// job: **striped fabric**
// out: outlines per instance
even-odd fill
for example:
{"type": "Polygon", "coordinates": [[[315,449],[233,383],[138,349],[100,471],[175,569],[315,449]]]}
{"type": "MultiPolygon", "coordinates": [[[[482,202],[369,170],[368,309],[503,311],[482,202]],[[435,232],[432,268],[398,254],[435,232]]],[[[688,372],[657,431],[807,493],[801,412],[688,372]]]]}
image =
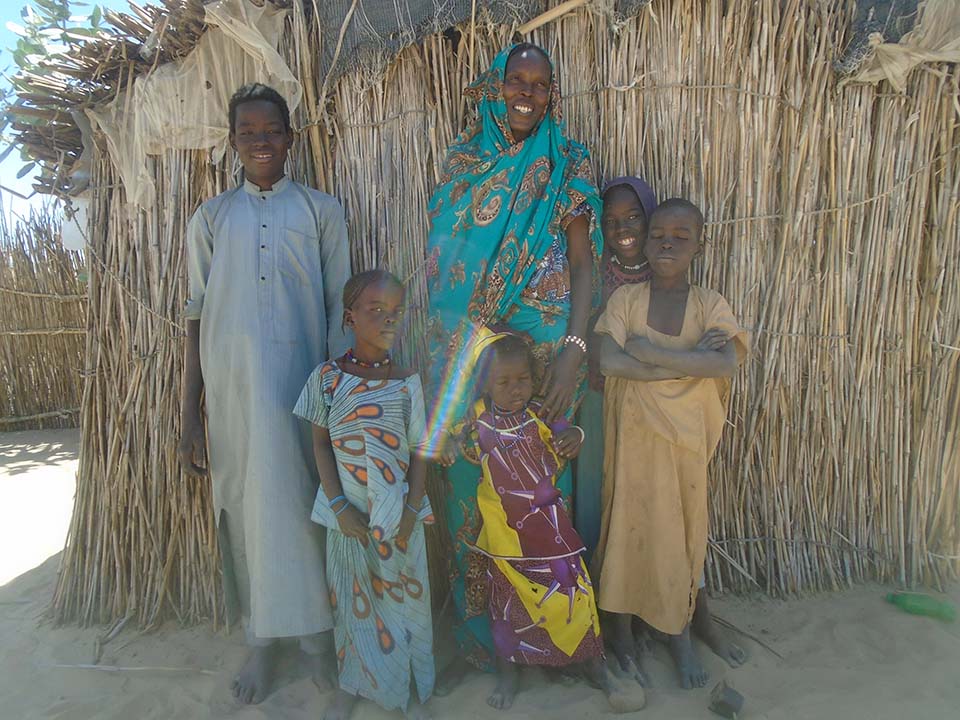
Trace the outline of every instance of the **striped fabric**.
{"type": "Polygon", "coordinates": [[[329,431],[344,494],[353,505],[370,516],[370,533],[361,540],[344,536],[322,490],[317,494],[312,519],[327,527],[327,579],[333,613],[341,689],[370,699],[386,709],[407,710],[412,677],[420,700],[424,703],[432,694],[434,679],[429,581],[423,524],[434,522],[429,500],[425,497],[419,521],[406,544],[395,541],[407,491],[406,475],[412,450],[422,442],[424,434],[423,395],[418,375],[404,379],[368,380],[344,372],[332,361],[317,368],[309,378],[294,412],[299,416],[329,431]]]}

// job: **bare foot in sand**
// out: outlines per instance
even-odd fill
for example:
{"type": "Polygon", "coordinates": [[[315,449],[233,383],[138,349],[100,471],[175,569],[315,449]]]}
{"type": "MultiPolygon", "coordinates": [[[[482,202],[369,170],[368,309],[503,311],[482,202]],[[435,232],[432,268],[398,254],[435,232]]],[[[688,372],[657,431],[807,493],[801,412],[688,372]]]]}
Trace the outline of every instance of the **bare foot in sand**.
{"type": "Polygon", "coordinates": [[[612,673],[607,663],[597,657],[585,664],[586,676],[604,692],[614,713],[627,713],[639,711],[645,706],[646,698],[643,687],[638,687],[633,683],[623,683],[612,673]]]}
{"type": "Polygon", "coordinates": [[[446,666],[440,674],[435,684],[433,695],[440,697],[448,696],[462,681],[464,677],[470,670],[470,666],[466,661],[459,657],[455,657],[450,664],[446,666]]]}
{"type": "Polygon", "coordinates": [[[580,682],[581,676],[574,665],[567,665],[558,667],[546,666],[542,666],[548,679],[552,683],[556,683],[566,687],[570,687],[580,682]]]}
{"type": "Polygon", "coordinates": [[[693,632],[710,647],[713,652],[728,663],[732,668],[740,667],[747,660],[747,653],[743,648],[729,640],[726,633],[722,631],[715,621],[709,608],[706,593],[702,591],[698,593],[694,613],[691,624],[693,632]]]}
{"type": "Polygon", "coordinates": [[[690,636],[690,629],[688,625],[681,634],[669,636],[668,646],[678,672],[681,686],[685,689],[705,687],[709,679],[709,675],[703,667],[693,648],[690,636]]]}
{"type": "Polygon", "coordinates": [[[311,675],[313,682],[322,693],[328,692],[336,687],[336,665],[329,653],[325,652],[315,654],[309,653],[304,653],[306,659],[306,663],[311,675]]]}
{"type": "Polygon", "coordinates": [[[354,707],[358,701],[358,697],[347,692],[341,689],[338,689],[332,701],[326,708],[321,720],[348,720],[354,707]]]}
{"type": "Polygon", "coordinates": [[[632,630],[632,616],[628,614],[611,614],[612,622],[612,632],[607,635],[616,663],[614,668],[619,676],[632,679],[643,687],[649,687],[650,681],[643,669],[637,647],[632,630]]]}
{"type": "Polygon", "coordinates": [[[253,648],[246,662],[232,683],[231,688],[234,696],[241,704],[257,704],[263,701],[272,691],[273,682],[278,652],[279,643],[273,643],[267,646],[253,648]]]}
{"type": "Polygon", "coordinates": [[[497,684],[493,693],[487,698],[487,704],[496,709],[507,710],[512,706],[517,692],[519,671],[515,664],[501,658],[497,658],[497,684]]]}
{"type": "Polygon", "coordinates": [[[433,716],[426,705],[422,704],[417,700],[411,697],[409,704],[405,713],[406,720],[432,720],[433,716]]]}

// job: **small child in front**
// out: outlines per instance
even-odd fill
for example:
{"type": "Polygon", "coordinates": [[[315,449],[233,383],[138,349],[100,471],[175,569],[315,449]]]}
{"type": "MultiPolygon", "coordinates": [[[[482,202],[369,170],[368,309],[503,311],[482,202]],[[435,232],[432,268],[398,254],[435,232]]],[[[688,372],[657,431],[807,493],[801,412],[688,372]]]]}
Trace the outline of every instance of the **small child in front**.
{"type": "MultiPolygon", "coordinates": [[[[667,636],[683,688],[704,686],[708,677],[690,642],[690,622],[694,615],[707,544],[707,466],[719,442],[726,415],[725,400],[730,381],[747,351],[747,339],[724,298],[714,291],[688,284],[689,265],[700,250],[704,220],[698,208],[687,200],[672,199],[660,204],[650,217],[645,252],[653,276],[648,282],[620,287],[611,297],[594,331],[602,336],[601,370],[605,377],[604,404],[605,453],[601,535],[594,566],[600,570],[599,608],[614,614],[614,635],[629,638],[633,615],[667,636]]],[[[700,616],[711,622],[705,606],[700,616]]]]}
{"type": "MultiPolygon", "coordinates": [[[[645,699],[641,687],[628,694],[606,669],[591,581],[581,557],[585,546],[573,527],[556,481],[565,462],[578,455],[585,431],[562,420],[549,427],[539,416],[539,404],[531,401],[534,388],[534,360],[529,343],[519,336],[508,332],[490,335],[479,361],[481,394],[468,418],[454,428],[453,435],[467,459],[480,465],[482,473],[476,499],[484,525],[473,549],[488,556],[488,589],[492,631],[497,660],[498,683],[487,704],[499,709],[509,709],[517,692],[518,664],[562,667],[581,662],[588,676],[604,690],[614,711],[627,712],[642,709],[645,699]]],[[[446,446],[441,462],[449,466],[455,459],[455,447],[446,446]]]]}
{"type": "Polygon", "coordinates": [[[308,379],[293,412],[313,425],[314,454],[321,481],[311,519],[327,528],[326,573],[334,619],[334,633],[339,669],[339,691],[324,715],[324,720],[346,720],[360,695],[388,709],[400,709],[412,718],[428,717],[422,705],[431,697],[434,683],[433,637],[424,525],[434,520],[425,489],[425,461],[419,451],[425,435],[424,401],[419,375],[392,362],[390,354],[404,312],[405,290],[398,279],[383,270],[371,270],[353,276],[343,288],[344,324],[354,331],[355,345],[342,356],[317,367],[308,379]]]}

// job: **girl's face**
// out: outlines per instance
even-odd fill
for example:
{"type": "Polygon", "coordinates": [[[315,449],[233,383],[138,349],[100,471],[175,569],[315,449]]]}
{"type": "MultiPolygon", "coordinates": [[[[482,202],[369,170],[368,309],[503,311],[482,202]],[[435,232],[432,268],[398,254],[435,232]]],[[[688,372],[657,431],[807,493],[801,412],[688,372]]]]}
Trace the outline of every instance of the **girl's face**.
{"type": "Polygon", "coordinates": [[[244,168],[245,178],[263,189],[269,189],[284,176],[284,164],[293,141],[292,133],[286,128],[279,108],[272,102],[264,100],[256,100],[242,103],[236,107],[235,126],[229,136],[231,146],[235,149],[244,168]]]}
{"type": "Polygon", "coordinates": [[[651,219],[645,249],[646,257],[655,276],[666,279],[670,279],[685,276],[693,259],[699,250],[702,226],[697,216],[689,210],[681,208],[671,208],[666,210],[657,210],[651,219]]]}
{"type": "Polygon", "coordinates": [[[524,353],[505,357],[494,356],[491,365],[487,382],[487,391],[493,403],[501,409],[506,411],[515,412],[523,409],[531,399],[533,392],[533,376],[528,357],[524,353]]]}
{"type": "Polygon", "coordinates": [[[546,58],[539,51],[527,49],[513,55],[508,61],[505,70],[502,94],[506,105],[508,122],[514,139],[518,142],[527,138],[544,116],[549,103],[552,69],[546,58]]]}
{"type": "Polygon", "coordinates": [[[393,345],[405,312],[405,292],[403,287],[392,281],[382,281],[367,286],[358,296],[352,307],[345,309],[345,324],[353,329],[355,338],[355,346],[358,353],[363,354],[379,355],[389,351],[393,345]]]}
{"type": "Polygon", "coordinates": [[[619,259],[622,264],[635,264],[643,260],[643,250],[648,228],[645,211],[635,191],[628,186],[616,186],[604,193],[601,224],[606,249],[619,259]]]}

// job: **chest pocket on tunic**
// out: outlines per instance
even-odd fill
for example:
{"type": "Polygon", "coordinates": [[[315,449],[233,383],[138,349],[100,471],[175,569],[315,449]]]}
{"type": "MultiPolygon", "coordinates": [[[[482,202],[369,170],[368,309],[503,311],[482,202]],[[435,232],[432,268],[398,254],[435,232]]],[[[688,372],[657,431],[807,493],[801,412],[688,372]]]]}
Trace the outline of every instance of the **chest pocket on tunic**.
{"type": "Polygon", "coordinates": [[[295,342],[302,339],[302,334],[315,323],[316,307],[315,292],[319,282],[315,276],[319,270],[319,240],[316,236],[285,227],[276,250],[276,269],[275,308],[273,328],[275,340],[282,342],[295,342]]]}

